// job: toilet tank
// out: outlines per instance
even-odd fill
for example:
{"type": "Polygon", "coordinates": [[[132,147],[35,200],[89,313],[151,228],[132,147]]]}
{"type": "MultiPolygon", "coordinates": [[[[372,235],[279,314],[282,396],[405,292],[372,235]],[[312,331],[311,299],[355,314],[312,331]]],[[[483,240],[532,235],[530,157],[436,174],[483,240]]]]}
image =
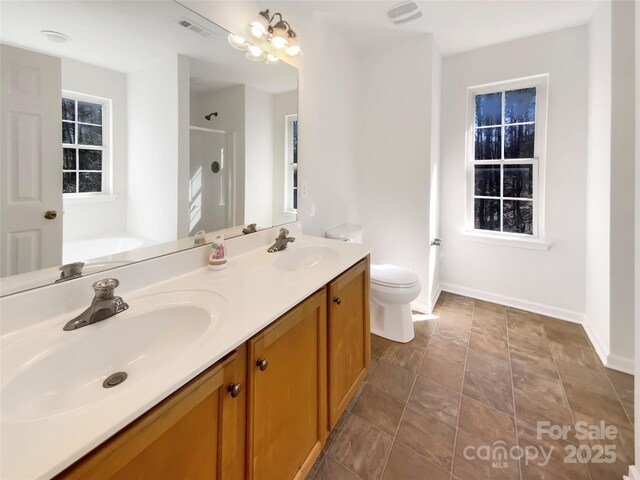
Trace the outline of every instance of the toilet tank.
{"type": "Polygon", "coordinates": [[[330,230],[326,232],[326,237],[328,238],[340,240],[353,243],[362,244],[363,238],[363,230],[360,225],[352,224],[344,224],[330,230]]]}

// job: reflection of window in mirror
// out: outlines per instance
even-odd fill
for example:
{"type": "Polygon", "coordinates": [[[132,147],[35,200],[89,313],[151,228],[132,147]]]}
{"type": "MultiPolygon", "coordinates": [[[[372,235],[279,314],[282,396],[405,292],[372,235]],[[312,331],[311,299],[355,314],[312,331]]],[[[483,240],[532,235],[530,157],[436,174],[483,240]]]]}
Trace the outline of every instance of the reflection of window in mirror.
{"type": "Polygon", "coordinates": [[[109,124],[111,101],[107,99],[64,91],[62,95],[62,106],[63,180],[62,190],[65,198],[101,194],[109,194],[110,145],[109,124]]]}
{"type": "Polygon", "coordinates": [[[285,188],[284,209],[286,213],[296,213],[298,202],[298,126],[297,115],[287,115],[285,118],[285,143],[286,147],[285,152],[285,188]]]}

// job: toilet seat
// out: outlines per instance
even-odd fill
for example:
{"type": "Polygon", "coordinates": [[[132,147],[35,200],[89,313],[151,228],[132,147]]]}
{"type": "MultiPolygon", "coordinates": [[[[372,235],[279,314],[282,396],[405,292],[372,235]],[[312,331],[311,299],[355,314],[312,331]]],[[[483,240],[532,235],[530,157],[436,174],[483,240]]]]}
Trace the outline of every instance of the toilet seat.
{"type": "Polygon", "coordinates": [[[410,270],[392,265],[382,264],[384,265],[371,265],[370,270],[370,277],[371,283],[382,286],[392,288],[409,288],[418,285],[420,282],[418,275],[410,270]]]}

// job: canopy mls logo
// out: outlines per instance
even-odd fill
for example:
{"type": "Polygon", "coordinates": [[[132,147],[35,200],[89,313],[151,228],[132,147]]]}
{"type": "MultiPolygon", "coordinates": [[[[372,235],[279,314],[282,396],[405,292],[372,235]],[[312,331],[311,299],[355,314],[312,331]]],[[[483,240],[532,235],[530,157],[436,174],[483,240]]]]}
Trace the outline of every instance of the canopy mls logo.
{"type": "Polygon", "coordinates": [[[530,444],[508,446],[506,442],[500,440],[488,445],[469,445],[464,447],[463,452],[464,458],[468,460],[479,460],[489,462],[492,468],[502,469],[513,468],[520,462],[526,465],[534,465],[542,468],[548,465],[552,457],[558,458],[561,454],[565,464],[577,463],[584,464],[615,463],[617,459],[615,441],[618,437],[618,429],[612,425],[608,425],[603,421],[595,425],[582,421],[572,425],[554,425],[547,421],[542,421],[537,423],[536,440],[530,444]],[[556,446],[559,440],[563,443],[563,447],[556,446]],[[556,444],[550,444],[549,440],[556,444]]]}
{"type": "Polygon", "coordinates": [[[416,3],[412,1],[408,1],[399,4],[387,10],[387,16],[391,22],[397,25],[401,25],[422,17],[422,13],[416,3]]]}

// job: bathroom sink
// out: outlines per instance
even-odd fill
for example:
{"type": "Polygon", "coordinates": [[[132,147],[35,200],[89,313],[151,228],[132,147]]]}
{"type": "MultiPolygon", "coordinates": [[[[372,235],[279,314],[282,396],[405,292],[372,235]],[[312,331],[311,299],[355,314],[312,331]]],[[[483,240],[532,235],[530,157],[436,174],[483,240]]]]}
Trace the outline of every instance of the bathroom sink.
{"type": "Polygon", "coordinates": [[[333,260],[339,257],[339,252],[335,248],[319,245],[306,246],[298,248],[294,245],[280,252],[274,253],[277,257],[274,264],[276,268],[286,271],[299,271],[313,268],[328,260],[333,260]]]}
{"type": "Polygon", "coordinates": [[[2,396],[2,415],[5,421],[22,422],[51,417],[108,400],[126,389],[135,388],[136,383],[168,366],[214,332],[217,324],[224,320],[228,307],[226,300],[215,293],[196,290],[166,292],[127,299],[130,309],[93,325],[65,333],[60,324],[59,341],[55,342],[53,347],[43,351],[38,347],[39,341],[35,338],[32,345],[16,345],[18,359],[11,359],[10,353],[2,360],[10,363],[19,362],[12,377],[3,379],[2,396]],[[103,385],[106,379],[119,372],[127,373],[123,382],[122,376],[111,379],[116,386],[107,389],[103,385]]]}

